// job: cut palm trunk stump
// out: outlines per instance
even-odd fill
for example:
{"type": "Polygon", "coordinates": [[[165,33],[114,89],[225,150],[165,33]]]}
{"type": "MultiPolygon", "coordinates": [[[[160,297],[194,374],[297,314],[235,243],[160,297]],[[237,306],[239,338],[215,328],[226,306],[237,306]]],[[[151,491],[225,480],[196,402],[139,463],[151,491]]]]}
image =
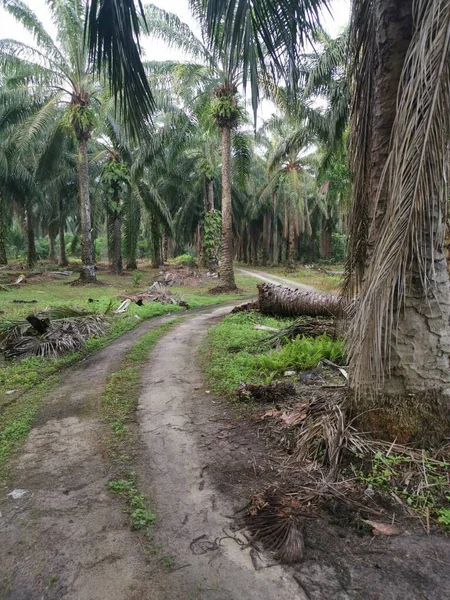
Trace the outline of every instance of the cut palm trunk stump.
{"type": "Polygon", "coordinates": [[[344,316],[350,304],[348,300],[341,296],[323,294],[303,291],[269,283],[263,283],[258,285],[258,307],[261,312],[265,314],[287,317],[306,316],[317,317],[332,317],[339,318],[344,316]]]}

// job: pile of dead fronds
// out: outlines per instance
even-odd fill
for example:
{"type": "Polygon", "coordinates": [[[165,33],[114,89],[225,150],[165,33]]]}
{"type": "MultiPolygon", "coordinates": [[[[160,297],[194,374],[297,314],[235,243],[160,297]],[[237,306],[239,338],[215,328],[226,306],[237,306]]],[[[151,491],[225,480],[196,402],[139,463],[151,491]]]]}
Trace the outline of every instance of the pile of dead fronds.
{"type": "Polygon", "coordinates": [[[392,523],[394,515],[412,516],[419,519],[427,533],[434,526],[450,527],[450,510],[448,503],[450,488],[450,444],[435,452],[377,439],[357,429],[352,415],[348,393],[341,391],[332,394],[328,392],[316,393],[309,402],[298,402],[290,407],[271,409],[261,416],[273,436],[276,429],[281,437],[289,435],[290,453],[282,467],[285,490],[268,489],[252,498],[251,507],[245,518],[245,523],[255,540],[259,540],[283,562],[302,560],[302,525],[304,518],[318,513],[331,504],[346,507],[347,514],[353,514],[355,521],[370,527],[376,534],[393,535],[400,533],[400,529],[392,523]]]}
{"type": "Polygon", "coordinates": [[[294,339],[298,336],[313,337],[318,337],[322,335],[327,335],[333,339],[337,339],[344,336],[344,323],[334,318],[326,317],[307,317],[307,316],[296,320],[293,324],[287,327],[274,331],[272,335],[268,336],[267,341],[271,346],[276,346],[281,342],[294,339]]]}
{"type": "MultiPolygon", "coordinates": [[[[128,309],[128,307],[131,303],[135,303],[140,306],[153,302],[157,302],[165,304],[171,304],[186,307],[184,308],[189,308],[188,304],[181,298],[174,294],[169,294],[163,284],[155,282],[145,291],[129,296],[122,296],[124,308],[128,309]]],[[[120,310],[117,312],[125,312],[125,310],[120,310]]]]}
{"type": "Polygon", "coordinates": [[[68,352],[75,352],[91,337],[104,335],[107,322],[107,315],[77,310],[73,308],[63,307],[55,307],[31,314],[24,320],[17,321],[5,320],[0,322],[0,351],[4,353],[5,359],[37,357],[51,357],[56,358],[68,352]]]}

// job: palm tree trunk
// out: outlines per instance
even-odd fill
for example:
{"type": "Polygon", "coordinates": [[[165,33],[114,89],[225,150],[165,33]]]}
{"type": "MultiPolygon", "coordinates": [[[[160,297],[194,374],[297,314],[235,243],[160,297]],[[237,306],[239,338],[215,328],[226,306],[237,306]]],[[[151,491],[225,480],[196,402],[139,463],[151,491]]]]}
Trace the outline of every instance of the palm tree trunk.
{"type": "Polygon", "coordinates": [[[211,211],[215,209],[214,194],[214,185],[212,180],[211,179],[207,179],[207,212],[211,211]]]}
{"type": "Polygon", "coordinates": [[[321,248],[321,258],[328,260],[332,259],[332,237],[333,223],[331,218],[327,216],[326,219],[322,218],[321,248]]]}
{"type": "Polygon", "coordinates": [[[279,253],[278,226],[277,209],[277,205],[278,197],[275,191],[272,198],[273,202],[273,256],[272,260],[274,265],[279,265],[279,253]]]}
{"type": "Polygon", "coordinates": [[[68,262],[66,254],[65,235],[65,219],[64,212],[63,201],[61,198],[59,201],[59,261],[58,259],[59,266],[64,267],[68,266],[68,262]]]}
{"type": "MultiPolygon", "coordinates": [[[[379,0],[373,4],[376,36],[376,54],[374,62],[375,66],[372,105],[373,116],[371,136],[370,173],[369,189],[371,198],[376,198],[379,191],[379,186],[389,153],[392,129],[396,116],[396,103],[400,80],[407,51],[412,38],[413,25],[412,0],[401,2],[394,0],[379,0]]],[[[381,190],[379,203],[376,208],[376,214],[368,216],[374,219],[374,224],[368,242],[366,257],[366,263],[370,260],[386,210],[387,199],[385,190],[381,190]]]]}
{"type": "Polygon", "coordinates": [[[295,268],[296,260],[296,247],[295,240],[296,242],[295,229],[295,208],[291,200],[289,210],[288,242],[287,257],[287,264],[289,268],[295,268]]]}
{"type": "Polygon", "coordinates": [[[8,261],[7,262],[6,243],[6,209],[4,197],[0,196],[0,265],[6,265],[8,261]]]}
{"type": "Polygon", "coordinates": [[[123,270],[122,247],[121,217],[119,211],[114,211],[113,218],[113,272],[116,274],[121,274],[123,270]]]}
{"type": "Polygon", "coordinates": [[[87,140],[79,139],[79,161],[78,166],[79,188],[80,213],[81,217],[81,262],[80,280],[85,283],[96,282],[96,275],[94,261],[94,251],[92,237],[91,209],[89,189],[89,174],[88,163],[87,140]]]}
{"type": "Polygon", "coordinates": [[[27,207],[25,210],[26,232],[27,236],[27,264],[30,269],[36,264],[37,260],[37,255],[35,243],[34,219],[31,207],[27,207]]]}
{"type": "Polygon", "coordinates": [[[269,257],[269,219],[267,213],[263,217],[263,229],[262,252],[262,259],[261,264],[266,267],[269,257]]]}
{"type": "Polygon", "coordinates": [[[155,218],[151,218],[151,239],[152,255],[152,259],[151,264],[152,268],[158,268],[161,264],[161,251],[160,234],[159,227],[158,223],[155,218]]]}
{"type": "Polygon", "coordinates": [[[265,314],[287,317],[309,316],[342,317],[344,314],[345,308],[349,305],[349,301],[343,297],[303,291],[268,283],[258,284],[258,294],[259,310],[265,314]]]}
{"type": "Polygon", "coordinates": [[[55,233],[52,226],[50,226],[48,234],[49,236],[49,261],[54,262],[56,261],[55,238],[56,239],[55,233]]]}
{"type": "Polygon", "coordinates": [[[220,273],[221,287],[228,289],[237,289],[234,277],[233,262],[232,200],[231,191],[231,130],[229,126],[224,126],[222,129],[222,251],[220,273]]]}

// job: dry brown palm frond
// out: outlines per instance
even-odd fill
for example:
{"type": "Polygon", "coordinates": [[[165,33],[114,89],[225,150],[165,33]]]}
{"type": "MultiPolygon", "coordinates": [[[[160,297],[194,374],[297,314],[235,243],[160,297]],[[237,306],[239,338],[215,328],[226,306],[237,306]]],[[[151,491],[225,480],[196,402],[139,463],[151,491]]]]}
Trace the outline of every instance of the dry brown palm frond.
{"type": "Polygon", "coordinates": [[[373,13],[373,0],[355,0],[353,4],[350,43],[353,60],[350,71],[353,102],[351,112],[352,131],[359,134],[350,136],[350,157],[353,176],[353,200],[351,212],[348,219],[349,244],[344,289],[349,298],[357,295],[363,278],[371,215],[373,210],[368,183],[370,178],[372,109],[375,45],[375,29],[373,13]]]}
{"type": "Polygon", "coordinates": [[[379,190],[383,188],[387,191],[387,208],[370,262],[365,273],[358,309],[350,327],[349,342],[352,376],[358,390],[370,385],[373,390],[379,388],[389,367],[389,354],[387,348],[396,329],[408,289],[412,282],[411,273],[416,272],[414,284],[431,305],[437,288],[435,267],[441,258],[444,234],[443,221],[447,211],[450,115],[450,3],[446,0],[417,0],[414,5],[414,31],[404,65],[398,96],[397,114],[393,129],[390,152],[379,190]]]}
{"type": "Polygon", "coordinates": [[[305,549],[302,519],[306,513],[299,501],[291,498],[279,490],[269,489],[263,494],[258,494],[253,498],[252,507],[247,516],[245,522],[254,540],[261,542],[266,549],[274,553],[274,558],[285,564],[292,564],[303,560],[305,549]]]}
{"type": "Polygon", "coordinates": [[[76,352],[90,337],[105,335],[105,314],[92,313],[67,307],[56,307],[30,315],[23,321],[0,321],[0,348],[6,359],[36,357],[49,357],[56,358],[67,352],[76,352]]]}

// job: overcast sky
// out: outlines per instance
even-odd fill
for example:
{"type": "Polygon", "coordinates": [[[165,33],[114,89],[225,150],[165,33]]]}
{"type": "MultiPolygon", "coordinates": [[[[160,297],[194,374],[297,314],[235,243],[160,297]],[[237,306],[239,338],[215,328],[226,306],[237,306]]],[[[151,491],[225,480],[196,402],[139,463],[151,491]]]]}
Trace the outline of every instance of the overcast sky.
{"type": "MultiPolygon", "coordinates": [[[[323,24],[328,32],[334,36],[338,34],[348,22],[350,7],[350,0],[331,0],[332,15],[324,14],[323,24]]],[[[168,48],[164,43],[143,38],[143,46],[148,60],[181,60],[186,57],[177,50],[168,48]]],[[[28,34],[4,9],[0,7],[0,39],[11,38],[28,43],[32,41],[28,34]]],[[[195,24],[188,7],[188,0],[152,0],[155,5],[177,14],[187,23],[195,28],[195,24]]],[[[24,0],[33,9],[48,30],[52,30],[51,18],[45,0],[24,0]]]]}

